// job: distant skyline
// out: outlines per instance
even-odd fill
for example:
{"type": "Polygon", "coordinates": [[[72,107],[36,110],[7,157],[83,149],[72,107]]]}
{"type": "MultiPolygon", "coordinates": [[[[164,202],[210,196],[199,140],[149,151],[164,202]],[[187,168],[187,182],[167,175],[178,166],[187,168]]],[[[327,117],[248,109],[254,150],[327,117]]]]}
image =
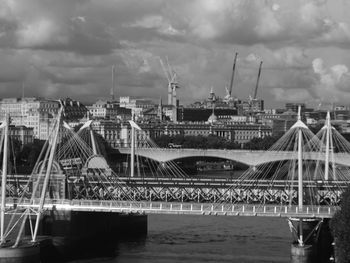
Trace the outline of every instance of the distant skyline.
{"type": "Polygon", "coordinates": [[[159,61],[167,58],[178,75],[181,87],[177,93],[181,103],[186,104],[208,97],[211,87],[218,96],[225,97],[225,88],[230,82],[234,53],[239,52],[236,70],[233,94],[241,99],[247,99],[255,86],[260,60],[264,61],[258,97],[264,99],[267,108],[283,106],[286,102],[303,102],[313,106],[330,103],[350,105],[350,18],[348,14],[350,2],[346,0],[310,0],[266,1],[182,0],[173,1],[149,0],[1,0],[0,7],[0,97],[22,97],[22,82],[25,87],[25,96],[58,97],[70,97],[86,102],[93,102],[100,98],[109,97],[112,83],[112,65],[116,66],[116,96],[135,96],[158,99],[161,95],[165,103],[167,92],[167,82],[159,61]]]}

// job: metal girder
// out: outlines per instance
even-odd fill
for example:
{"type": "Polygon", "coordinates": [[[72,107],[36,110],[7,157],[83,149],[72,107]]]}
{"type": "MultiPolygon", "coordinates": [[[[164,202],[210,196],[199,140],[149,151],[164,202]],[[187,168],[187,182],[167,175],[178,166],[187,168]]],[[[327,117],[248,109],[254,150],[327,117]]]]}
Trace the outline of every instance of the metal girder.
{"type": "MultiPolygon", "coordinates": [[[[68,186],[69,192],[67,196],[71,199],[101,200],[148,201],[177,202],[216,203],[225,203],[270,204],[293,205],[297,203],[297,190],[290,181],[273,181],[269,180],[245,181],[241,181],[224,179],[220,180],[196,179],[146,178],[147,179],[137,178],[122,180],[118,178],[111,178],[109,182],[98,181],[85,179],[74,182],[68,181],[68,186]]],[[[347,182],[323,182],[305,181],[305,185],[304,189],[308,192],[308,196],[305,201],[307,203],[309,198],[311,204],[328,205],[339,205],[341,194],[343,190],[347,186],[347,182]]],[[[7,187],[7,195],[13,197],[21,196],[23,192],[27,193],[29,197],[31,190],[31,185],[27,185],[26,181],[21,175],[20,180],[12,181],[7,187]]]]}

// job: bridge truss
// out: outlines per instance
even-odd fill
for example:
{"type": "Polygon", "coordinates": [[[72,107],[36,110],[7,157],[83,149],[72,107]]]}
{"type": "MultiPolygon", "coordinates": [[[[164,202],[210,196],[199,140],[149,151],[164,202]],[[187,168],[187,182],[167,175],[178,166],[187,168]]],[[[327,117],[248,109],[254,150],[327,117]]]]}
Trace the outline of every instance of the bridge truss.
{"type": "MultiPolygon", "coordinates": [[[[300,120],[270,150],[276,153],[293,152],[297,157],[272,163],[264,163],[251,167],[237,179],[202,179],[186,178],[181,168],[172,162],[163,164],[152,164],[148,166],[155,168],[154,178],[138,178],[134,173],[134,156],[132,160],[130,178],[121,178],[110,167],[99,151],[89,125],[84,125],[77,134],[66,124],[59,119],[54,126],[54,132],[45,146],[31,175],[27,176],[9,176],[6,186],[8,197],[12,197],[15,208],[10,206],[8,212],[14,214],[22,213],[18,221],[13,215],[5,232],[5,239],[17,225],[21,225],[16,244],[21,237],[25,220],[33,215],[36,217],[35,226],[32,226],[33,240],[35,242],[40,217],[45,209],[51,209],[96,211],[127,212],[154,213],[152,212],[171,213],[245,215],[269,215],[272,211],[273,216],[296,216],[301,218],[309,215],[330,217],[338,207],[342,193],[348,186],[349,167],[335,165],[334,151],[339,152],[350,153],[350,144],[331,128],[329,121],[317,136],[313,135],[300,120]],[[316,152],[322,156],[315,161],[303,161],[303,152],[316,152]]],[[[136,171],[141,171],[140,167],[136,167],[136,171]]]]}
{"type": "MultiPolygon", "coordinates": [[[[214,203],[228,203],[233,204],[237,203],[254,204],[269,204],[292,205],[297,204],[297,190],[290,187],[293,182],[284,180],[275,181],[261,180],[258,183],[254,181],[244,181],[224,179],[199,179],[187,178],[179,179],[157,178],[121,178],[124,182],[123,187],[113,188],[109,188],[107,193],[100,191],[102,195],[97,198],[102,199],[108,199],[108,196],[113,195],[119,200],[128,200],[131,196],[134,201],[167,202],[173,202],[214,203]]],[[[331,205],[335,206],[339,205],[341,194],[348,185],[348,182],[321,182],[309,181],[305,183],[305,189],[316,194],[317,203],[320,205],[331,205]]],[[[84,190],[73,192],[73,199],[95,199],[96,195],[87,196],[84,190]]],[[[90,184],[98,188],[99,182],[90,182],[90,184]]],[[[305,203],[309,203],[306,197],[305,203]]]]}

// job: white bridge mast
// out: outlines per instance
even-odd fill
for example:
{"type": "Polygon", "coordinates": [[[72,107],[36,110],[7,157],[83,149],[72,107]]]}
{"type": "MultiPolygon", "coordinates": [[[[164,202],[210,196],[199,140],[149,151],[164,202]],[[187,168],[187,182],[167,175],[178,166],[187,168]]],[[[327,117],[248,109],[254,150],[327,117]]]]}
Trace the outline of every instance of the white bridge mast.
{"type": "MultiPolygon", "coordinates": [[[[39,206],[33,235],[32,242],[36,242],[36,238],[37,236],[40,218],[40,217],[42,213],[45,200],[47,185],[48,187],[49,179],[51,174],[51,170],[53,162],[57,144],[57,141],[61,124],[62,108],[61,109],[58,115],[58,119],[56,125],[56,127],[53,139],[52,138],[50,153],[47,166],[42,189],[41,193],[39,206]]],[[[41,165],[45,165],[46,160],[45,159],[41,165]]],[[[40,180],[40,177],[37,179],[40,180]]]]}
{"type": "Polygon", "coordinates": [[[138,130],[143,130],[134,122],[134,118],[132,118],[129,122],[131,126],[131,156],[130,163],[131,167],[130,172],[130,177],[134,177],[134,173],[135,159],[135,153],[136,143],[135,143],[137,138],[136,137],[136,133],[135,129],[138,130]]]}
{"type": "Polygon", "coordinates": [[[1,244],[5,243],[4,228],[5,213],[6,203],[6,194],[7,174],[7,165],[8,151],[9,121],[9,116],[7,112],[5,119],[5,120],[2,126],[4,127],[4,135],[3,156],[2,170],[1,191],[1,213],[0,224],[1,222],[0,231],[0,244],[1,244]]]}

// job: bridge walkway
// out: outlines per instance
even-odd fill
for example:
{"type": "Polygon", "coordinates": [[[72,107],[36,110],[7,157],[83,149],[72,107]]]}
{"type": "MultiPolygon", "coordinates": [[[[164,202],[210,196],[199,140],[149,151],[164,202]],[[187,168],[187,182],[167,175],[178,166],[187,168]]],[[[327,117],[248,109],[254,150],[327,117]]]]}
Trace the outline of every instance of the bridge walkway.
{"type": "MultiPolygon", "coordinates": [[[[289,217],[306,218],[331,218],[335,212],[340,208],[336,206],[305,206],[302,211],[295,205],[251,204],[239,204],[191,203],[171,203],[167,202],[127,201],[91,200],[48,200],[44,206],[44,210],[52,210],[102,212],[129,213],[150,214],[176,214],[199,215],[237,216],[261,216],[282,217],[291,218],[289,217]]],[[[18,208],[39,208],[39,199],[27,200],[18,205],[18,208]]],[[[11,213],[12,208],[16,206],[16,199],[10,198],[7,203],[8,213],[11,213]]]]}

